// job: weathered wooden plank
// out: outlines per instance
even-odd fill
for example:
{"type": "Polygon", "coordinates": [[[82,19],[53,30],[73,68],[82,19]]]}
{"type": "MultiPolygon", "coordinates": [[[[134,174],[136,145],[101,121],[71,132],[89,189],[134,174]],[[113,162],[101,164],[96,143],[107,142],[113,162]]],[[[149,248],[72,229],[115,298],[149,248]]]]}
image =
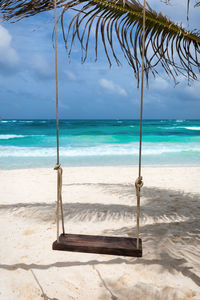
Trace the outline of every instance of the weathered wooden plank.
{"type": "Polygon", "coordinates": [[[91,235],[69,234],[60,234],[59,242],[55,241],[52,246],[53,250],[68,251],[76,252],[93,253],[101,254],[116,255],[125,256],[138,257],[142,257],[142,239],[139,240],[139,249],[136,248],[137,242],[136,238],[121,237],[99,236],[91,235]]]}

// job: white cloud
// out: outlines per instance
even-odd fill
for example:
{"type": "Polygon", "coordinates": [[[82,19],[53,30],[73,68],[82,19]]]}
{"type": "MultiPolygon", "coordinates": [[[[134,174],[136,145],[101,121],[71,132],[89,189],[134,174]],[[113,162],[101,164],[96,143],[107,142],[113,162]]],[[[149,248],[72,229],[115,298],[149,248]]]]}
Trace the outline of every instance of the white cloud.
{"type": "Polygon", "coordinates": [[[70,71],[64,71],[64,72],[69,80],[74,81],[78,80],[77,79],[76,75],[72,72],[70,71]]]}
{"type": "Polygon", "coordinates": [[[51,66],[50,61],[47,60],[49,59],[44,56],[39,54],[35,54],[37,55],[34,55],[30,64],[33,69],[39,77],[39,78],[44,79],[48,79],[53,78],[54,74],[54,68],[51,66]]]}
{"type": "Polygon", "coordinates": [[[7,29],[0,25],[0,64],[4,66],[4,68],[6,67],[10,69],[11,68],[15,67],[18,63],[19,62],[19,58],[16,51],[15,50],[11,45],[12,37],[9,33],[7,29]]]}
{"type": "MultiPolygon", "coordinates": [[[[165,90],[169,88],[170,88],[170,80],[168,77],[167,80],[165,78],[159,77],[157,76],[153,81],[152,79],[151,85],[154,89],[159,90],[165,90]]],[[[171,82],[172,84],[172,81],[171,82]]]]}
{"type": "Polygon", "coordinates": [[[127,96],[127,94],[126,90],[122,88],[118,85],[113,82],[113,81],[102,78],[102,79],[99,80],[99,84],[106,90],[114,94],[117,94],[123,96],[127,96]]]}
{"type": "Polygon", "coordinates": [[[59,106],[61,109],[68,110],[70,109],[70,106],[62,102],[60,102],[59,106]]]}
{"type": "Polygon", "coordinates": [[[200,78],[199,78],[200,76],[198,76],[198,81],[195,81],[191,83],[191,86],[190,86],[187,84],[184,85],[185,88],[184,89],[187,94],[188,94],[189,100],[194,99],[194,98],[199,100],[200,96],[200,78]]]}

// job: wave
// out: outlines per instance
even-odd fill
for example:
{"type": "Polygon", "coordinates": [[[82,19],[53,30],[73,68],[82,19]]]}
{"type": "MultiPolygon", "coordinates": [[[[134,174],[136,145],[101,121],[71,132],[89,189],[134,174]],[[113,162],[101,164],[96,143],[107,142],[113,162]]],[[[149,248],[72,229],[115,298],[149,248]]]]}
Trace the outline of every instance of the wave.
{"type": "MultiPolygon", "coordinates": [[[[1,123],[17,123],[15,122],[20,123],[33,123],[36,121],[34,120],[0,120],[1,123]]],[[[41,123],[46,123],[46,121],[41,121],[41,123]]]]}
{"type": "MultiPolygon", "coordinates": [[[[104,156],[121,156],[134,155],[138,155],[138,145],[135,144],[130,146],[130,145],[115,145],[88,147],[77,148],[67,147],[66,148],[62,147],[60,149],[60,155],[64,157],[73,157],[104,156]]],[[[30,147],[0,146],[0,156],[3,157],[56,157],[56,148],[48,148],[30,147]]],[[[142,155],[148,155],[152,156],[165,154],[169,153],[173,154],[182,153],[191,153],[198,152],[200,155],[200,146],[195,146],[191,145],[181,147],[181,146],[177,147],[171,146],[152,146],[148,145],[143,147],[142,155]]]]}
{"type": "Polygon", "coordinates": [[[16,120],[0,120],[0,123],[16,123],[18,121],[16,120]]]}
{"type": "Polygon", "coordinates": [[[200,127],[182,127],[187,129],[190,130],[200,130],[200,127]]]}
{"type": "Polygon", "coordinates": [[[34,123],[34,121],[26,120],[19,120],[20,123],[34,123]]]}
{"type": "Polygon", "coordinates": [[[200,130],[200,127],[194,127],[180,126],[171,126],[163,127],[159,126],[156,128],[163,129],[181,129],[196,130],[200,130]]]}
{"type": "Polygon", "coordinates": [[[43,137],[46,135],[24,135],[8,134],[3,134],[1,135],[0,133],[0,140],[4,140],[13,139],[20,138],[35,137],[43,137]]]}
{"type": "Polygon", "coordinates": [[[171,126],[166,127],[165,125],[165,127],[163,126],[164,127],[159,126],[156,128],[163,129],[168,129],[166,130],[170,129],[174,129],[181,128],[183,127],[171,126]]]}
{"type": "Polygon", "coordinates": [[[7,134],[3,135],[0,135],[0,140],[5,139],[22,138],[27,136],[24,135],[17,135],[13,134],[9,135],[10,134],[6,135],[7,134]]]}

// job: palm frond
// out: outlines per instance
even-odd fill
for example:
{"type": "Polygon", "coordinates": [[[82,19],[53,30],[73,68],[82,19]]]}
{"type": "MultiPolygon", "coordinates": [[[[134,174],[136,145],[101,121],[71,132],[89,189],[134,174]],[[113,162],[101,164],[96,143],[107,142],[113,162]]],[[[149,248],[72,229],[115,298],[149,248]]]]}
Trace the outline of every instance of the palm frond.
{"type": "MultiPolygon", "coordinates": [[[[95,30],[95,44],[91,43],[94,48],[95,56],[97,60],[100,37],[110,66],[113,57],[117,64],[120,64],[117,43],[122,51],[122,52],[129,64],[132,68],[139,84],[139,71],[141,66],[142,44],[142,27],[143,7],[138,0],[120,0],[116,1],[112,0],[107,1],[101,0],[74,0],[70,1],[60,0],[57,3],[58,7],[63,7],[60,18],[64,40],[70,56],[75,40],[79,41],[83,53],[82,58],[83,63],[87,59],[89,44],[91,38],[92,26],[95,30]],[[74,16],[67,16],[68,25],[65,25],[65,20],[66,12],[70,9],[76,10],[74,16]]],[[[157,66],[161,65],[168,75],[174,78],[180,73],[192,79],[197,79],[197,73],[200,69],[199,59],[200,45],[200,32],[196,30],[192,32],[187,31],[180,26],[171,21],[160,13],[153,11],[148,4],[146,12],[145,49],[145,71],[147,82],[150,71],[154,76],[157,71],[157,66]]],[[[53,2],[46,0],[0,0],[0,7],[4,20],[16,21],[22,18],[31,16],[41,12],[49,10],[53,8],[53,2]]]]}
{"type": "MultiPolygon", "coordinates": [[[[120,0],[116,2],[110,1],[106,2],[102,0],[89,1],[83,0],[69,2],[65,4],[61,17],[61,21],[65,43],[70,55],[75,40],[78,39],[83,51],[82,61],[84,62],[87,58],[92,25],[95,25],[95,56],[97,60],[98,52],[99,36],[101,36],[106,56],[111,66],[111,53],[118,65],[120,62],[117,55],[116,38],[119,43],[121,49],[130,66],[131,66],[139,84],[139,71],[141,66],[142,46],[142,27],[143,7],[139,2],[134,0],[128,1],[120,0]],[[67,10],[71,8],[79,7],[82,4],[81,8],[71,20],[66,29],[64,19],[67,10]]],[[[200,35],[198,31],[188,32],[168,19],[160,13],[159,14],[154,11],[148,6],[146,13],[146,34],[145,53],[145,70],[147,82],[150,70],[155,75],[157,71],[155,66],[161,65],[169,76],[170,75],[175,79],[179,72],[193,79],[197,79],[196,71],[200,67],[198,59],[200,47],[200,35]]]]}

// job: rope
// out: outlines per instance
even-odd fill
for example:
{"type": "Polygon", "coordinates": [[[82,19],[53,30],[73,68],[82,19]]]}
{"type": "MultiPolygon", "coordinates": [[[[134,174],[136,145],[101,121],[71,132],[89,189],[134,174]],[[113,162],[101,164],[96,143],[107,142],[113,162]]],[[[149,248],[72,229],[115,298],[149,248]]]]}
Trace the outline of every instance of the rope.
{"type": "Polygon", "coordinates": [[[143,185],[143,183],[141,173],[141,168],[142,148],[142,131],[143,111],[143,100],[144,80],[144,62],[145,42],[145,28],[146,8],[146,0],[144,0],[143,15],[143,29],[142,48],[142,70],[141,89],[141,96],[140,115],[140,133],[139,152],[139,173],[135,183],[137,200],[137,248],[139,248],[139,244],[140,224],[140,199],[141,195],[140,192],[143,185]]]}
{"type": "Polygon", "coordinates": [[[63,205],[62,202],[62,175],[63,171],[60,165],[59,160],[59,128],[58,109],[58,68],[57,49],[57,17],[56,8],[57,10],[56,0],[54,0],[54,17],[55,37],[55,67],[56,87],[56,120],[57,140],[57,163],[54,169],[55,170],[57,170],[57,205],[56,210],[57,230],[57,242],[59,242],[59,205],[60,203],[61,214],[62,224],[63,234],[65,234],[64,223],[63,205]]]}
{"type": "Polygon", "coordinates": [[[140,192],[143,185],[142,176],[141,176],[137,178],[135,182],[136,193],[137,199],[137,250],[139,247],[139,243],[140,227],[140,222],[139,224],[140,218],[140,199],[141,195],[140,192]]]}
{"type": "Polygon", "coordinates": [[[58,70],[57,47],[57,9],[56,0],[54,0],[54,18],[55,36],[55,48],[54,46],[55,52],[55,67],[56,85],[56,120],[57,138],[57,163],[59,166],[59,127],[58,110],[58,70]]]}
{"type": "MultiPolygon", "coordinates": [[[[56,0],[54,0],[54,11],[55,33],[55,64],[56,86],[56,117],[57,139],[57,163],[54,170],[57,170],[57,206],[56,210],[57,222],[57,240],[59,243],[59,206],[60,204],[61,214],[63,234],[65,234],[64,223],[63,205],[62,200],[62,175],[63,171],[60,165],[59,160],[59,131],[58,108],[58,74],[57,51],[57,17],[56,10],[57,6],[56,4],[56,0]]],[[[139,174],[137,179],[135,183],[137,199],[137,248],[139,248],[139,238],[140,230],[139,232],[140,206],[140,197],[141,197],[140,193],[143,183],[141,173],[141,164],[142,142],[142,129],[143,107],[143,97],[144,75],[144,58],[145,36],[145,16],[146,0],[144,0],[143,17],[143,32],[142,47],[143,45],[142,54],[142,69],[141,92],[141,98],[140,121],[140,132],[139,155],[139,174]]]]}
{"type": "Polygon", "coordinates": [[[61,212],[62,228],[63,234],[65,234],[64,221],[63,207],[62,198],[62,176],[63,170],[60,165],[56,164],[54,170],[57,170],[57,206],[56,210],[57,222],[57,240],[59,243],[59,203],[60,205],[61,212]]]}

